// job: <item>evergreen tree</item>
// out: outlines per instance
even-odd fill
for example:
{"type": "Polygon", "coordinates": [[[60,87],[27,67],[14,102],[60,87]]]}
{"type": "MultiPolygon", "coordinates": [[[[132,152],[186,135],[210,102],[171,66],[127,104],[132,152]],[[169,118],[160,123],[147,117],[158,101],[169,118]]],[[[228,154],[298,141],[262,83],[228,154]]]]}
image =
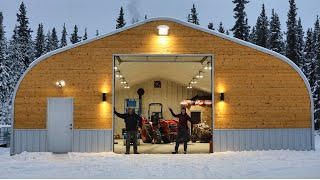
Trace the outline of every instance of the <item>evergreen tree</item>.
{"type": "Polygon", "coordinates": [[[18,38],[21,50],[24,56],[24,63],[27,68],[34,59],[34,43],[33,43],[31,34],[32,32],[30,28],[29,29],[29,24],[28,19],[26,15],[27,11],[26,12],[26,7],[23,2],[22,2],[19,9],[19,13],[17,15],[17,19],[18,23],[17,28],[18,38]]]}
{"type": "Polygon", "coordinates": [[[59,48],[59,42],[56,30],[55,28],[52,29],[51,38],[51,42],[52,50],[55,50],[59,48]]]}
{"type": "Polygon", "coordinates": [[[314,68],[315,63],[312,63],[313,59],[314,59],[313,42],[313,34],[312,29],[308,29],[307,31],[307,35],[305,39],[304,56],[304,61],[302,70],[308,79],[310,84],[315,84],[316,78],[313,73],[315,72],[315,66],[314,68]]]}
{"type": "Polygon", "coordinates": [[[315,84],[313,89],[312,89],[314,100],[314,107],[315,113],[314,115],[315,123],[319,123],[320,121],[320,85],[320,49],[320,32],[318,32],[317,37],[316,43],[315,48],[316,46],[315,53],[315,59],[314,63],[316,64],[316,78],[317,80],[315,84]]]}
{"type": "Polygon", "coordinates": [[[117,24],[116,25],[116,29],[118,29],[124,27],[126,24],[124,17],[124,12],[122,7],[121,6],[119,16],[117,20],[116,19],[117,24]]]}
{"type": "MultiPolygon", "coordinates": [[[[3,23],[3,16],[1,11],[0,13],[0,80],[0,104],[3,105],[6,101],[10,100],[8,99],[8,95],[10,92],[10,70],[8,66],[7,60],[6,47],[6,41],[4,28],[3,23]]],[[[2,121],[4,121],[4,117],[1,116],[0,119],[2,121]]],[[[1,108],[0,112],[2,112],[2,110],[1,108]]],[[[1,114],[2,115],[4,113],[1,113],[1,114]]]]}
{"type": "Polygon", "coordinates": [[[145,20],[148,19],[147,15],[145,15],[145,20]]]}
{"type": "Polygon", "coordinates": [[[280,53],[283,53],[283,34],[281,31],[281,25],[280,20],[278,14],[274,12],[274,9],[272,9],[271,19],[270,24],[270,35],[269,44],[270,44],[269,48],[273,51],[280,53]]]}
{"type": "Polygon", "coordinates": [[[67,33],[66,28],[64,23],[63,27],[62,34],[60,42],[60,48],[67,46],[67,33]]]}
{"type": "Polygon", "coordinates": [[[43,31],[43,27],[42,23],[38,25],[37,34],[35,41],[35,57],[37,58],[44,54],[45,52],[45,36],[43,31]]]}
{"type": "Polygon", "coordinates": [[[269,24],[267,16],[265,11],[265,7],[263,3],[262,8],[262,10],[259,17],[258,18],[256,24],[256,44],[258,45],[266,48],[268,44],[268,40],[269,32],[268,28],[269,24]]]}
{"type": "Polygon", "coordinates": [[[77,43],[81,41],[81,37],[79,36],[78,35],[78,29],[76,25],[74,26],[74,30],[72,34],[71,35],[70,40],[72,44],[73,44],[77,43]]]}
{"type": "Polygon", "coordinates": [[[11,40],[9,41],[8,52],[8,63],[10,64],[11,74],[11,86],[14,88],[20,77],[26,69],[27,68],[25,65],[24,60],[24,55],[21,49],[21,45],[19,41],[18,28],[19,27],[15,26],[11,40]]]}
{"type": "Polygon", "coordinates": [[[226,33],[226,35],[230,35],[229,30],[227,30],[226,33]]]}
{"type": "Polygon", "coordinates": [[[52,51],[53,47],[52,49],[52,39],[50,30],[49,30],[45,38],[45,52],[47,53],[51,51],[52,51]]]}
{"type": "Polygon", "coordinates": [[[218,30],[220,33],[225,33],[225,28],[223,26],[222,22],[220,22],[218,30]]]}
{"type": "Polygon", "coordinates": [[[213,30],[215,30],[214,26],[212,22],[211,21],[208,25],[208,29],[213,30]]]}
{"type": "Polygon", "coordinates": [[[299,18],[297,28],[297,38],[298,42],[297,46],[298,60],[299,64],[298,65],[301,69],[303,65],[304,55],[304,33],[301,21],[301,18],[299,18]]]}
{"type": "Polygon", "coordinates": [[[234,27],[230,30],[233,31],[234,37],[235,37],[242,40],[248,41],[249,34],[250,30],[250,26],[248,24],[247,13],[246,15],[245,8],[245,4],[249,3],[249,1],[245,0],[235,0],[231,1],[235,4],[236,4],[236,6],[233,11],[235,12],[234,19],[235,17],[236,21],[234,27]]]}
{"type": "Polygon", "coordinates": [[[253,26],[251,32],[249,36],[249,40],[248,41],[254,44],[258,43],[257,42],[257,39],[255,26],[253,26]]]}
{"type": "Polygon", "coordinates": [[[297,44],[298,46],[297,29],[297,22],[296,18],[297,14],[297,10],[295,2],[295,0],[289,0],[290,6],[290,7],[289,11],[287,15],[288,16],[287,25],[287,31],[286,36],[287,34],[286,42],[287,40],[286,49],[286,56],[290,59],[297,65],[299,66],[300,62],[299,61],[298,49],[297,44]]]}
{"type": "Polygon", "coordinates": [[[188,16],[188,22],[198,25],[199,25],[199,23],[198,14],[194,3],[192,9],[191,7],[191,12],[188,16]]]}
{"type": "Polygon", "coordinates": [[[96,36],[100,35],[99,34],[98,28],[96,31],[96,36]]]}
{"type": "Polygon", "coordinates": [[[318,40],[318,34],[320,34],[320,26],[319,17],[318,15],[314,24],[313,40],[313,47],[316,48],[316,44],[318,40]]]}
{"type": "Polygon", "coordinates": [[[83,40],[87,40],[88,39],[87,36],[87,28],[85,28],[85,33],[83,37],[83,40]]]}
{"type": "Polygon", "coordinates": [[[138,18],[137,18],[132,18],[131,23],[134,24],[140,21],[139,20],[138,18]]]}

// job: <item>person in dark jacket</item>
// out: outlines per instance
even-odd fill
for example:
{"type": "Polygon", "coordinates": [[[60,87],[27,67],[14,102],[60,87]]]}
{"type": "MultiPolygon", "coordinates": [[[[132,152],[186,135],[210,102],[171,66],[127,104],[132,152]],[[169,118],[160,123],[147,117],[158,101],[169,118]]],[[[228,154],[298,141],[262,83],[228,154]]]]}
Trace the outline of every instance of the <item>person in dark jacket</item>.
{"type": "Polygon", "coordinates": [[[189,120],[191,123],[191,119],[190,117],[186,112],[186,108],[184,107],[181,108],[181,113],[179,114],[174,114],[174,113],[170,107],[169,109],[173,117],[175,117],[179,119],[178,126],[178,133],[176,139],[175,151],[171,153],[176,154],[178,153],[179,144],[182,142],[184,143],[184,154],[186,154],[187,148],[187,144],[188,138],[189,132],[188,134],[189,129],[187,123],[189,120]]]}
{"type": "Polygon", "coordinates": [[[131,136],[132,136],[134,148],[134,154],[139,154],[137,150],[137,137],[138,129],[141,128],[142,124],[142,118],[138,115],[135,113],[134,113],[132,108],[128,108],[128,113],[122,114],[118,113],[114,108],[114,113],[120,118],[124,119],[125,124],[126,128],[126,150],[125,154],[129,154],[130,150],[130,148],[131,136]]]}

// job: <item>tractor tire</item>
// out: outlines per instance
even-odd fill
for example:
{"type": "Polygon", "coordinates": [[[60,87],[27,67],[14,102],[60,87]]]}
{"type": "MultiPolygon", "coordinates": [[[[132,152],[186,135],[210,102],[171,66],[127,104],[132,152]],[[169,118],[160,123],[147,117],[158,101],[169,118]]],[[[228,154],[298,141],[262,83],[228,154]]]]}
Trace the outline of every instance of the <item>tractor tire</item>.
{"type": "Polygon", "coordinates": [[[153,136],[152,132],[152,128],[148,123],[147,125],[143,125],[141,131],[141,138],[144,143],[151,143],[152,141],[152,136],[153,136]]]}
{"type": "Polygon", "coordinates": [[[154,143],[157,144],[161,144],[162,139],[160,131],[156,130],[154,133],[153,138],[154,136],[154,143]]]}

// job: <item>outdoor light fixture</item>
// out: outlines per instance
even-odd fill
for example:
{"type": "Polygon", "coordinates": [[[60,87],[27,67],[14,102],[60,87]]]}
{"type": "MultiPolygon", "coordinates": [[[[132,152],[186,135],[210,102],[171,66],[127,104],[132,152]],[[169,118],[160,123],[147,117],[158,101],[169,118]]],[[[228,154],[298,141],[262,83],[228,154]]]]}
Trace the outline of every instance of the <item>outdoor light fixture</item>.
{"type": "Polygon", "coordinates": [[[102,101],[106,101],[107,99],[107,93],[102,93],[102,101]]]}
{"type": "Polygon", "coordinates": [[[56,82],[56,85],[60,88],[66,87],[65,86],[65,81],[64,80],[60,80],[56,82]]]}
{"type": "Polygon", "coordinates": [[[167,36],[168,34],[169,26],[165,25],[160,25],[156,28],[158,28],[158,34],[161,36],[167,36]]]}
{"type": "Polygon", "coordinates": [[[224,101],[224,93],[220,93],[220,100],[223,101],[224,101]]]}

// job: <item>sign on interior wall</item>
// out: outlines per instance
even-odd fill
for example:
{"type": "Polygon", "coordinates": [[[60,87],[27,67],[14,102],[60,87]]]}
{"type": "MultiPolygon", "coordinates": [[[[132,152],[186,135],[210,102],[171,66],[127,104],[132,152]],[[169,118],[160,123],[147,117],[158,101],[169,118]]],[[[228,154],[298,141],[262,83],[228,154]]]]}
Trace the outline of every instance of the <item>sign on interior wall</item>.
{"type": "Polygon", "coordinates": [[[154,88],[161,88],[161,81],[154,81],[154,88]]]}

